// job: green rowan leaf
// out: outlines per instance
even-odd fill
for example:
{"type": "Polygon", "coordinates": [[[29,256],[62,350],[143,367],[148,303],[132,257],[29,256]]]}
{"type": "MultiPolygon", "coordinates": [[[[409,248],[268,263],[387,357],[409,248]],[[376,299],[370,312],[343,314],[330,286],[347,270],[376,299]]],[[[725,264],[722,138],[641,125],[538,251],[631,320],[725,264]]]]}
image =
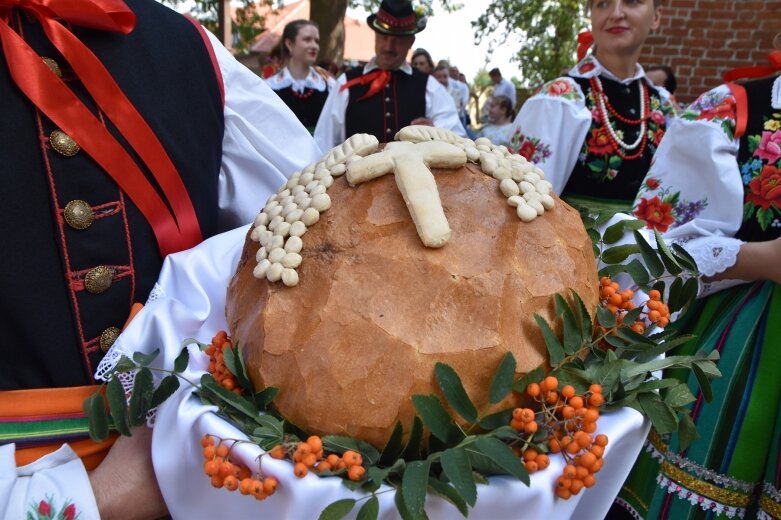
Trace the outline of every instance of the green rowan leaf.
{"type": "Polygon", "coordinates": [[[412,425],[405,449],[402,454],[402,458],[407,461],[417,460],[422,456],[420,451],[423,432],[423,422],[418,416],[414,416],[412,425]]]}
{"type": "Polygon", "coordinates": [[[180,352],[174,362],[174,372],[181,373],[185,371],[188,365],[189,361],[189,351],[185,346],[180,352]]]}
{"type": "Polygon", "coordinates": [[[255,406],[260,410],[265,411],[272,402],[279,392],[279,388],[275,387],[267,387],[261,391],[254,394],[253,399],[255,406]]]}
{"type": "Polygon", "coordinates": [[[438,362],[435,367],[435,375],[438,383],[450,407],[470,423],[474,423],[477,419],[477,410],[466,392],[463,386],[461,379],[453,368],[446,364],[438,362]]]}
{"type": "Polygon", "coordinates": [[[148,354],[144,354],[140,352],[135,352],[133,355],[133,361],[137,364],[145,367],[149,365],[156,359],[160,352],[159,348],[154,350],[154,351],[148,354]]]}
{"type": "Polygon", "coordinates": [[[656,250],[649,244],[645,238],[639,231],[635,230],[633,233],[637,246],[650,273],[653,277],[657,278],[664,274],[664,265],[660,259],[656,250]]]}
{"type": "Polygon", "coordinates": [[[128,420],[128,416],[127,412],[128,408],[125,392],[121,382],[118,377],[114,377],[107,383],[107,388],[106,395],[115,427],[122,435],[131,436],[128,420]]]}
{"type": "Polygon", "coordinates": [[[389,466],[398,459],[402,452],[403,446],[402,447],[403,429],[401,422],[397,421],[389,439],[382,451],[379,460],[379,464],[382,466],[389,466]]]}
{"type": "Polygon", "coordinates": [[[543,379],[545,375],[545,369],[542,365],[527,373],[517,380],[513,386],[513,390],[520,393],[525,393],[527,388],[529,384],[533,383],[537,383],[543,379]]]}
{"type": "MultiPolygon", "coordinates": [[[[495,373],[490,386],[488,401],[492,404],[496,404],[502,401],[512,390],[516,367],[516,361],[512,354],[508,352],[503,357],[495,373]]],[[[474,420],[469,421],[474,423],[474,420]]]]}
{"type": "Polygon", "coordinates": [[[477,491],[475,482],[472,473],[472,467],[469,461],[469,457],[463,448],[456,447],[444,451],[440,458],[443,471],[463,499],[471,506],[475,505],[477,498],[477,491]]]}
{"type": "Polygon", "coordinates": [[[476,438],[474,445],[476,449],[491,460],[495,464],[502,468],[506,473],[514,476],[528,486],[530,482],[528,473],[518,458],[506,444],[496,438],[482,436],[476,438]]]}
{"type": "Polygon", "coordinates": [[[651,421],[655,429],[661,434],[671,433],[677,430],[678,426],[678,420],[676,415],[669,405],[665,404],[661,399],[659,395],[654,392],[638,394],[638,401],[641,406],[644,413],[651,421]]]}
{"type": "Polygon", "coordinates": [[[148,368],[144,367],[137,372],[135,378],[131,397],[129,402],[128,417],[128,422],[129,426],[138,426],[144,424],[146,420],[146,416],[151,407],[150,405],[153,392],[153,377],[151,372],[148,368]]]}
{"type": "Polygon", "coordinates": [[[165,377],[154,391],[149,404],[150,409],[153,409],[161,404],[176,392],[180,385],[179,378],[175,375],[172,374],[165,377]]]}
{"type": "Polygon", "coordinates": [[[537,314],[535,314],[534,318],[538,325],[542,333],[549,356],[550,363],[554,366],[558,365],[564,358],[564,348],[555,333],[545,319],[537,314]]]}
{"type": "Polygon", "coordinates": [[[687,384],[681,383],[668,390],[664,396],[664,402],[668,405],[673,408],[684,406],[692,402],[696,399],[690,390],[687,384]]]}
{"type": "Polygon", "coordinates": [[[469,512],[468,507],[464,499],[453,486],[431,477],[429,479],[429,489],[435,494],[446,500],[455,506],[464,517],[467,517],[469,512]]]}
{"type": "Polygon", "coordinates": [[[421,518],[424,514],[425,501],[429,478],[430,460],[412,461],[407,465],[402,478],[402,484],[401,489],[405,506],[413,518],[421,518]]]}
{"type": "Polygon", "coordinates": [[[678,427],[679,445],[680,450],[683,451],[687,450],[691,443],[699,437],[696,426],[689,414],[682,414],[678,427]]]}
{"type": "Polygon", "coordinates": [[[356,499],[342,499],[328,505],[319,515],[319,520],[340,520],[348,515],[353,509],[356,503],[356,499]]]}
{"type": "Polygon", "coordinates": [[[361,508],[358,513],[356,520],[377,520],[379,515],[379,502],[376,496],[372,496],[361,508]]]}
{"type": "Polygon", "coordinates": [[[105,408],[103,397],[98,391],[83,401],[83,409],[88,418],[89,430],[89,434],[92,440],[96,442],[101,442],[108,437],[109,429],[108,425],[109,421],[108,415],[105,408]]]}
{"type": "Polygon", "coordinates": [[[445,443],[452,443],[457,442],[464,436],[455,425],[452,418],[445,409],[437,397],[433,395],[425,395],[417,394],[412,396],[413,403],[424,423],[430,430],[432,434],[445,443]]]}
{"type": "Polygon", "coordinates": [[[601,259],[605,264],[615,264],[623,262],[631,255],[642,252],[639,246],[635,244],[625,244],[623,245],[615,246],[607,249],[602,252],[601,259]]]}

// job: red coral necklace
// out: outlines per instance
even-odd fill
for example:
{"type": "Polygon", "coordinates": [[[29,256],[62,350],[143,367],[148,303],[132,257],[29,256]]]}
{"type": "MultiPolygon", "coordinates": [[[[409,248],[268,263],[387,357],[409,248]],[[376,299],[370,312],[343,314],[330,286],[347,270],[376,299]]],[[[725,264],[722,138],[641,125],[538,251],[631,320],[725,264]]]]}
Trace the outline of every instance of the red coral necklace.
{"type": "Polygon", "coordinates": [[[640,119],[631,119],[621,115],[610,103],[604,92],[601,81],[598,76],[593,76],[589,81],[594,98],[602,120],[602,124],[611,141],[615,145],[617,154],[625,160],[632,160],[638,158],[644,153],[647,142],[647,122],[650,116],[648,108],[650,104],[648,88],[644,81],[640,80],[640,119]],[[626,143],[620,139],[610,122],[611,115],[616,119],[627,125],[640,125],[640,134],[634,143],[626,143]],[[639,149],[634,153],[630,154],[634,149],[639,149]]]}
{"type": "Polygon", "coordinates": [[[300,93],[291,88],[291,91],[294,96],[299,99],[304,100],[308,99],[310,97],[314,94],[315,90],[310,88],[306,88],[301,92],[300,93]]]}

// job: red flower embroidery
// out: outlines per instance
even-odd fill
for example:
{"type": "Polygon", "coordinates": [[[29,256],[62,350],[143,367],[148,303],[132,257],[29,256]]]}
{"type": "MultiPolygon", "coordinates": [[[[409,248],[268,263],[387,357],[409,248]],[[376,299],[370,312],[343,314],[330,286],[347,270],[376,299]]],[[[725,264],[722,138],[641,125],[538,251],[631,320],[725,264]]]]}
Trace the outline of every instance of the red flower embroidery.
{"type": "Polygon", "coordinates": [[[661,232],[667,231],[670,225],[674,223],[675,221],[672,215],[672,204],[662,202],[658,195],[650,199],[641,198],[640,203],[636,210],[634,211],[634,215],[641,219],[646,220],[648,228],[657,230],[661,232]]]}
{"type": "Polygon", "coordinates": [[[660,111],[656,110],[658,111],[653,111],[650,118],[652,122],[658,125],[661,125],[665,123],[665,119],[664,114],[660,111]]]}
{"type": "Polygon", "coordinates": [[[609,135],[603,126],[591,130],[591,135],[588,140],[587,145],[590,152],[595,155],[607,155],[615,151],[616,148],[610,139],[609,135]]]}
{"type": "Polygon", "coordinates": [[[781,207],[781,170],[775,167],[767,165],[762,170],[759,176],[751,180],[749,184],[751,191],[747,196],[747,201],[766,210],[772,206],[781,207]]]}
{"type": "Polygon", "coordinates": [[[522,144],[518,152],[519,155],[523,156],[526,160],[531,162],[534,154],[536,150],[534,143],[529,140],[525,140],[522,144]]]}
{"type": "Polygon", "coordinates": [[[760,139],[760,143],[754,153],[754,156],[766,160],[770,163],[775,163],[781,156],[781,129],[774,132],[763,132],[760,139]]]}
{"type": "Polygon", "coordinates": [[[703,120],[724,119],[729,118],[736,119],[736,107],[734,98],[730,96],[724,99],[719,105],[711,109],[703,110],[696,119],[703,120]]]}
{"type": "Polygon", "coordinates": [[[552,96],[564,96],[570,93],[574,90],[572,84],[565,80],[556,80],[548,86],[548,94],[552,96]]]}
{"type": "Polygon", "coordinates": [[[578,69],[579,73],[584,74],[595,69],[596,65],[591,61],[587,62],[582,64],[578,69]]]}
{"type": "Polygon", "coordinates": [[[75,505],[72,503],[66,507],[62,512],[62,516],[67,520],[74,520],[76,516],[76,509],[75,505]]]}
{"type": "Polygon", "coordinates": [[[41,500],[38,506],[38,511],[39,515],[44,516],[51,516],[51,512],[52,512],[51,506],[47,501],[43,500],[41,500]]]}
{"type": "Polygon", "coordinates": [[[649,190],[653,190],[657,189],[660,185],[660,183],[658,179],[651,177],[646,180],[646,186],[647,186],[649,190]]]}

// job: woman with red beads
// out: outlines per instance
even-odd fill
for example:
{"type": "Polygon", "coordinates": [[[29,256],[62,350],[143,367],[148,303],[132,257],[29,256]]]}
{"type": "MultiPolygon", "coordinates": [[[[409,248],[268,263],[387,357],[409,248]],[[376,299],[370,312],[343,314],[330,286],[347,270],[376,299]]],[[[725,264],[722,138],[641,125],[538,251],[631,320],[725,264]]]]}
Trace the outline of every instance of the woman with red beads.
{"type": "Polygon", "coordinates": [[[312,133],[334,81],[326,71],[315,67],[319,49],[319,30],[316,24],[308,20],[295,20],[285,25],[278,49],[285,66],[275,74],[267,79],[268,84],[294,113],[305,127],[312,133]]]}
{"type": "Polygon", "coordinates": [[[581,60],[568,74],[545,84],[523,106],[515,121],[510,148],[541,167],[557,193],[574,206],[589,209],[628,210],[651,163],[652,157],[675,110],[668,92],[649,81],[638,61],[643,44],[650,32],[658,27],[661,13],[660,0],[588,0],[594,45],[593,52],[581,60]]]}

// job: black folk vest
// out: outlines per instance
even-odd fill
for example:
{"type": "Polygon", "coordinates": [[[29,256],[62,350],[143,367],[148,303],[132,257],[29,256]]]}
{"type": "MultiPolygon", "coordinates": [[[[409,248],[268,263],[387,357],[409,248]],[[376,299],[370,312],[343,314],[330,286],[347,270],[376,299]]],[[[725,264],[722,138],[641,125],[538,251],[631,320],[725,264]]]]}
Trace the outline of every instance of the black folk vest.
{"type": "MultiPolygon", "coordinates": [[[[601,122],[593,118],[583,145],[568,182],[562,192],[563,198],[573,197],[577,199],[598,201],[605,200],[622,205],[628,210],[631,206],[643,180],[650,167],[651,160],[661,137],[665,130],[664,122],[657,123],[649,120],[647,131],[649,135],[644,151],[639,157],[629,160],[621,158],[615,151],[607,152],[596,145],[597,132],[602,128],[601,122]]],[[[640,115],[640,80],[636,80],[627,85],[600,76],[604,92],[617,112],[628,119],[638,119],[640,115]]],[[[640,125],[630,125],[617,120],[611,114],[611,121],[615,121],[618,130],[623,132],[622,140],[626,143],[632,143],[639,137],[640,125]]],[[[581,88],[586,98],[586,106],[594,115],[596,106],[588,78],[572,77],[581,88]]],[[[649,87],[649,96],[654,105],[661,105],[661,100],[656,90],[649,87]]],[[[631,150],[627,155],[634,155],[637,150],[631,150]]]]}
{"type": "MultiPolygon", "coordinates": [[[[426,102],[425,98],[428,75],[413,69],[412,76],[398,70],[393,71],[391,79],[382,91],[365,100],[358,100],[369,90],[369,85],[356,85],[349,88],[349,101],[345,116],[345,134],[348,138],[357,133],[367,133],[375,136],[381,143],[392,141],[396,133],[402,128],[409,125],[411,121],[419,117],[425,117],[426,102]]],[[[354,68],[346,73],[347,82],[364,74],[362,68],[354,68]]]]}
{"type": "Polygon", "coordinates": [[[305,127],[311,132],[313,132],[328,96],[329,92],[327,88],[321,92],[307,87],[302,94],[297,93],[290,87],[274,91],[291,110],[305,127]]]}
{"type": "Polygon", "coordinates": [[[748,82],[742,85],[746,91],[748,103],[748,117],[745,131],[740,141],[738,161],[744,186],[744,219],[736,237],[747,242],[771,240],[781,236],[781,167],[781,159],[768,144],[774,141],[775,132],[781,127],[781,110],[773,110],[770,104],[772,89],[776,76],[748,82]]]}
{"type": "MultiPolygon", "coordinates": [[[[55,152],[47,137],[57,128],[26,99],[13,82],[5,62],[0,60],[0,149],[3,203],[0,207],[4,253],[0,258],[0,324],[5,336],[0,347],[0,389],[76,386],[91,383],[94,370],[135,302],[145,302],[163,264],[154,234],[144,217],[110,177],[83,150],[70,158],[55,152]],[[82,230],[84,211],[95,215],[91,224],[82,230]]],[[[221,161],[224,126],[222,99],[217,76],[201,34],[195,26],[179,14],[151,0],[127,0],[137,17],[137,26],[128,36],[73,27],[73,32],[95,53],[158,137],[179,172],[192,201],[204,238],[217,233],[217,183],[221,161]]],[[[16,29],[36,52],[57,62],[67,84],[116,136],[116,129],[97,109],[67,63],[44,36],[40,26],[15,9],[12,16],[16,29]]]]}

